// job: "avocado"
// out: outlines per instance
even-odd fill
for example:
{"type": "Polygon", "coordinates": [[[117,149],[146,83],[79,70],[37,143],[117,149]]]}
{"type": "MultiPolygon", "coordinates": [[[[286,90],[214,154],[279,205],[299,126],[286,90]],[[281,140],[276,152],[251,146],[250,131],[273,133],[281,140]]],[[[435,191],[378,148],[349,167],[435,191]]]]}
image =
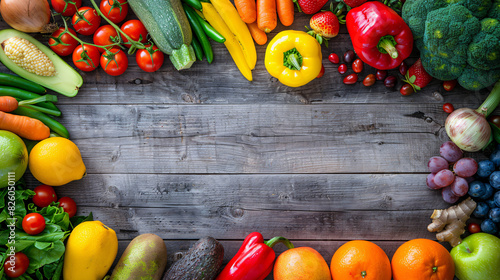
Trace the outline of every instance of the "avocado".
{"type": "Polygon", "coordinates": [[[0,43],[2,46],[0,49],[0,61],[8,68],[15,73],[24,78],[39,84],[54,91],[70,97],[75,96],[83,83],[83,79],[79,73],[71,67],[49,48],[31,36],[19,31],[12,29],[6,29],[1,31],[0,32],[0,43]],[[3,43],[4,42],[13,37],[24,38],[33,44],[46,55],[53,63],[55,70],[55,75],[51,76],[42,76],[27,71],[12,61],[5,53],[3,43]]]}
{"type": "Polygon", "coordinates": [[[116,265],[110,278],[110,280],[160,280],[167,265],[167,249],[163,240],[158,236],[154,234],[142,234],[133,239],[127,247],[116,265]]]}
{"type": "Polygon", "coordinates": [[[183,257],[169,268],[164,277],[163,280],[211,280],[215,279],[218,274],[221,267],[224,255],[224,248],[217,240],[211,237],[204,237],[195,243],[183,257]]]}

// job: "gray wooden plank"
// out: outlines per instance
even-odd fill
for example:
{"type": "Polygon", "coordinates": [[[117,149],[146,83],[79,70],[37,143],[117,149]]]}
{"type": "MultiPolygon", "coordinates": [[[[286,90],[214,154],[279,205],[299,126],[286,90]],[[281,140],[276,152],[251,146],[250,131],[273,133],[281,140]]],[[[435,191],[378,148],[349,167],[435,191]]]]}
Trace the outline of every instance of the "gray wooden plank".
{"type": "MultiPolygon", "coordinates": [[[[449,207],[442,199],[439,191],[430,190],[425,187],[425,174],[392,174],[388,175],[374,174],[352,175],[348,174],[320,175],[169,175],[147,174],[89,174],[85,178],[62,187],[55,187],[59,197],[68,196],[74,199],[79,206],[96,207],[139,207],[144,208],[204,206],[208,209],[214,206],[229,207],[230,211],[243,213],[247,210],[281,210],[312,211],[385,210],[389,211],[404,210],[429,210],[449,207]]],[[[38,185],[31,179],[30,186],[38,185]]]]}
{"type": "Polygon", "coordinates": [[[344,104],[340,105],[291,106],[269,105],[215,105],[199,106],[185,105],[163,106],[129,105],[125,106],[97,105],[61,106],[64,116],[62,120],[70,129],[71,137],[82,151],[89,173],[296,173],[398,173],[427,172],[426,163],[429,157],[437,154],[440,144],[447,139],[443,126],[446,115],[439,106],[423,104],[402,104],[397,106],[344,104]]]}

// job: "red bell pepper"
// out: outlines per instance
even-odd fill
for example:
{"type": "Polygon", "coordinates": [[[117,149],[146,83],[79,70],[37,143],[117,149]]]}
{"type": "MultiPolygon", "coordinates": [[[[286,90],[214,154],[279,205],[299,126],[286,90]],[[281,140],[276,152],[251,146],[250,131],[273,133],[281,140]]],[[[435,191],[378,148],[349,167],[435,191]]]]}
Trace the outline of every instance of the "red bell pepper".
{"type": "Polygon", "coordinates": [[[350,10],[347,15],[346,20],[347,27],[355,52],[364,62],[373,67],[380,70],[387,70],[395,68],[399,66],[403,60],[407,58],[411,53],[413,48],[413,38],[411,30],[401,17],[392,9],[380,2],[376,1],[371,1],[350,10]]]}
{"type": "Polygon", "coordinates": [[[294,248],[293,244],[287,239],[283,237],[275,237],[264,243],[263,235],[257,232],[253,232],[246,237],[241,247],[237,253],[226,266],[222,272],[218,276],[215,280],[264,280],[272,271],[275,258],[275,253],[272,247],[279,242],[283,243],[290,249],[294,248]]]}

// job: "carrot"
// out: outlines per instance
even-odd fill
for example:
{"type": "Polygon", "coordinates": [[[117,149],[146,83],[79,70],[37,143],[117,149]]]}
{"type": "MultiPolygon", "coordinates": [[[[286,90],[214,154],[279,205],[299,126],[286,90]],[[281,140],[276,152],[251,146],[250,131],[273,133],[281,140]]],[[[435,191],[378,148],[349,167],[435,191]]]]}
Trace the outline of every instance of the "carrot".
{"type": "Polygon", "coordinates": [[[257,15],[256,4],[255,0],[235,0],[234,3],[241,18],[245,23],[251,23],[255,21],[256,21],[257,15]]]}
{"type": "Polygon", "coordinates": [[[284,26],[289,26],[293,23],[294,19],[294,4],[293,0],[276,0],[277,2],[277,10],[280,21],[284,26]]]}
{"type": "Polygon", "coordinates": [[[267,41],[267,34],[263,31],[258,28],[257,22],[252,22],[254,23],[247,24],[247,25],[252,36],[255,42],[260,45],[264,45],[267,41]]]}
{"type": "Polygon", "coordinates": [[[0,112],[0,130],[5,130],[10,131],[16,134],[21,137],[31,140],[42,140],[48,138],[50,135],[50,129],[44,124],[41,121],[24,116],[15,115],[3,112],[0,112]]]}
{"type": "Polygon", "coordinates": [[[258,28],[267,33],[268,33],[275,29],[277,25],[276,2],[276,0],[257,0],[257,20],[258,28]]]}
{"type": "Polygon", "coordinates": [[[6,96],[0,96],[0,111],[6,112],[10,112],[15,110],[18,106],[18,101],[14,97],[6,96]]]}

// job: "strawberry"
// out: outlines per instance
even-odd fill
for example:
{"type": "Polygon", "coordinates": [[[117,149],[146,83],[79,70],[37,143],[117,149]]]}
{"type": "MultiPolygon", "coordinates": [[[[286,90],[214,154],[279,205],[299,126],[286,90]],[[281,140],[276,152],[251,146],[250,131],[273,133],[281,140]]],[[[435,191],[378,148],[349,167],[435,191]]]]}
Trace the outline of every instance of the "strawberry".
{"type": "Polygon", "coordinates": [[[357,7],[361,5],[367,1],[368,0],[343,0],[345,4],[352,8],[357,7]]]}
{"type": "Polygon", "coordinates": [[[415,92],[423,88],[433,79],[425,70],[423,66],[420,57],[408,70],[403,80],[408,83],[412,86],[415,92]]]}
{"type": "Polygon", "coordinates": [[[316,38],[321,45],[324,41],[327,46],[328,46],[327,40],[334,37],[338,35],[339,29],[339,21],[337,17],[333,12],[329,11],[326,11],[315,14],[310,20],[310,25],[312,29],[307,32],[310,35],[316,38]]]}
{"type": "Polygon", "coordinates": [[[321,10],[321,8],[329,1],[327,0],[295,0],[293,1],[297,3],[299,9],[299,13],[301,10],[306,14],[313,14],[321,10]]]}

